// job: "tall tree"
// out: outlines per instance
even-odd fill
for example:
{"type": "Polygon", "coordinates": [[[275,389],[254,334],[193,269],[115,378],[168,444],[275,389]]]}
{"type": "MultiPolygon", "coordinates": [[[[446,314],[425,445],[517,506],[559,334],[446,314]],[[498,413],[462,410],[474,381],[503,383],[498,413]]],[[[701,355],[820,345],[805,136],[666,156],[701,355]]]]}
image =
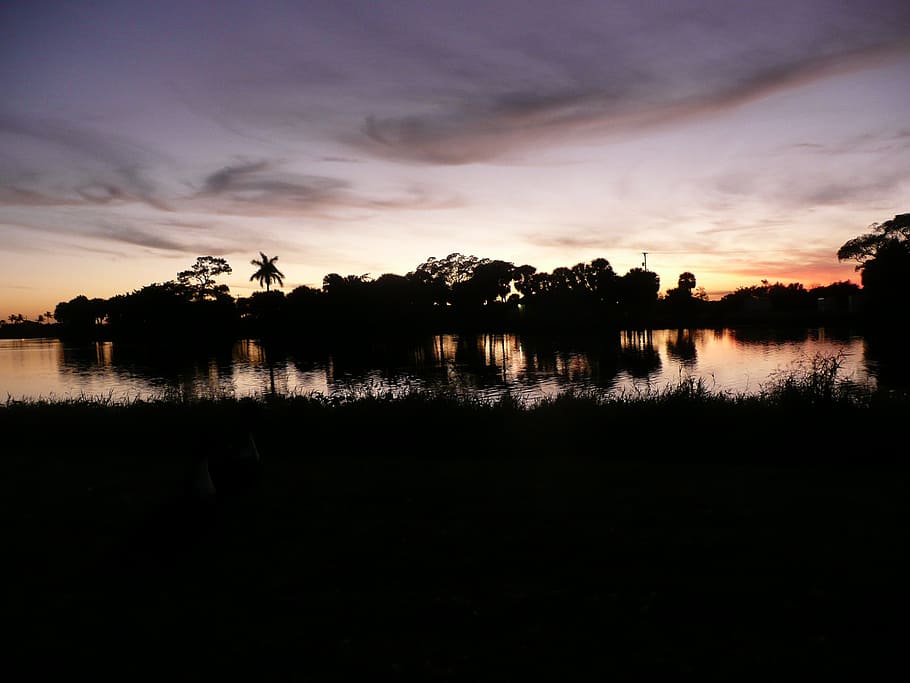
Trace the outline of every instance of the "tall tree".
{"type": "Polygon", "coordinates": [[[839,260],[854,259],[858,264],[855,269],[860,271],[866,312],[879,322],[902,323],[910,309],[910,303],[905,295],[906,285],[906,275],[910,270],[910,213],[896,215],[893,219],[880,224],[872,224],[870,231],[846,242],[836,253],[839,260]]]}
{"type": "Polygon", "coordinates": [[[687,271],[680,274],[678,280],[678,288],[683,296],[690,297],[696,286],[696,279],[695,275],[687,271]]]}
{"type": "Polygon", "coordinates": [[[232,268],[224,258],[209,256],[197,257],[195,264],[188,270],[182,271],[177,274],[177,281],[192,290],[196,301],[203,301],[210,297],[216,299],[228,293],[227,285],[215,285],[215,278],[220,275],[232,273],[232,268]]]}
{"type": "Polygon", "coordinates": [[[484,260],[476,265],[469,279],[453,284],[453,298],[460,303],[474,306],[487,305],[498,299],[504,301],[510,292],[515,273],[515,267],[513,263],[500,260],[484,260]]]}
{"type": "Polygon", "coordinates": [[[284,275],[278,269],[274,262],[278,260],[277,256],[269,258],[262,252],[260,252],[260,259],[255,259],[251,260],[251,265],[257,266],[258,270],[250,277],[250,281],[257,280],[260,286],[265,286],[267,293],[272,283],[277,283],[278,286],[283,286],[283,279],[284,275]]]}
{"type": "Polygon", "coordinates": [[[634,318],[640,318],[648,314],[657,300],[660,284],[659,276],[655,272],[641,268],[632,268],[620,279],[620,299],[622,307],[626,314],[634,318]]]}
{"type": "Polygon", "coordinates": [[[468,281],[472,276],[479,265],[490,263],[489,259],[454,252],[448,255],[445,259],[429,258],[406,276],[425,287],[430,293],[435,303],[444,305],[452,302],[452,296],[455,285],[468,281]]]}
{"type": "Polygon", "coordinates": [[[897,215],[892,219],[879,224],[874,222],[870,227],[870,231],[848,241],[841,246],[837,253],[837,258],[842,261],[851,259],[859,262],[855,270],[860,271],[864,270],[868,262],[875,259],[882,250],[889,249],[893,250],[898,245],[905,249],[910,249],[910,213],[897,215]]]}

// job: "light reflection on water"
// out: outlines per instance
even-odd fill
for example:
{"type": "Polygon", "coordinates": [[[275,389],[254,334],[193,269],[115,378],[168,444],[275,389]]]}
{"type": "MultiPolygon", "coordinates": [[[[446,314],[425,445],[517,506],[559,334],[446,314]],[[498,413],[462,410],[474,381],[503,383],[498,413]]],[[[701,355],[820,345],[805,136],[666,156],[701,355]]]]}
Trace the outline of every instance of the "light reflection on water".
{"type": "Polygon", "coordinates": [[[338,395],[391,392],[397,395],[413,389],[439,389],[492,399],[508,393],[530,401],[572,390],[636,394],[670,387],[689,377],[702,378],[711,390],[755,394],[775,373],[817,355],[841,355],[844,378],[875,383],[877,364],[866,357],[867,346],[861,336],[810,328],[793,334],[697,329],[622,333],[615,338],[569,342],[514,335],[438,335],[407,342],[348,344],[328,352],[270,354],[255,340],[238,341],[230,348],[200,356],[179,353],[179,344],[168,350],[144,350],[121,343],[101,342],[78,346],[52,339],[0,340],[0,398],[29,399],[109,396],[116,401],[177,394],[184,396],[253,396],[265,393],[338,395]]]}

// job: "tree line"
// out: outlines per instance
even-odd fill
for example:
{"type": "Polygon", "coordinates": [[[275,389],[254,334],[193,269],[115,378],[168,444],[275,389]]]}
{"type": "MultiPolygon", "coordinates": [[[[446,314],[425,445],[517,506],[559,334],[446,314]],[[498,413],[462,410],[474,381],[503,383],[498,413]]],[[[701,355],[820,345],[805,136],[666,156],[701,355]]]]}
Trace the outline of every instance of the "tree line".
{"type": "Polygon", "coordinates": [[[281,291],[284,275],[277,267],[277,258],[261,254],[250,262],[255,269],[250,278],[265,289],[237,299],[216,278],[233,272],[226,259],[203,255],[173,280],[152,284],[106,299],[81,296],[59,303],[51,315],[65,334],[144,338],[173,333],[199,338],[248,336],[261,337],[304,336],[382,331],[480,331],[593,330],[724,324],[767,318],[806,320],[819,315],[862,315],[862,319],[880,323],[905,321],[909,306],[902,289],[910,264],[910,214],[901,214],[848,241],[836,253],[840,260],[856,260],[862,286],[849,280],[809,289],[798,283],[768,282],[740,287],[716,301],[710,301],[691,272],[680,273],[676,285],[660,295],[660,276],[645,268],[633,268],[620,276],[604,257],[543,273],[532,266],[456,253],[440,258],[431,257],[406,274],[356,275],[326,274],[320,289],[302,285],[286,293],[281,291]]]}

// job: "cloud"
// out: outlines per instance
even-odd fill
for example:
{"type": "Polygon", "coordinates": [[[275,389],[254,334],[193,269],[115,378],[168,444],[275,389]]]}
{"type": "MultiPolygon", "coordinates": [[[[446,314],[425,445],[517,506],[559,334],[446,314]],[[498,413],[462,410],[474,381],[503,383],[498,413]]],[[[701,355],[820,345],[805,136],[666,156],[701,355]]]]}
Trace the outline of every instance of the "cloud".
{"type": "Polygon", "coordinates": [[[134,194],[125,188],[109,182],[91,180],[55,193],[33,189],[16,185],[0,186],[0,205],[13,206],[47,207],[131,204],[145,204],[161,211],[171,211],[175,210],[164,199],[134,194]]]}
{"type": "Polygon", "coordinates": [[[225,166],[204,178],[201,189],[188,199],[191,204],[202,203],[214,212],[240,215],[285,214],[323,214],[339,209],[402,209],[411,210],[445,208],[458,205],[459,201],[451,196],[439,196],[425,188],[416,185],[406,189],[404,193],[392,197],[374,198],[355,192],[350,182],[337,178],[302,174],[282,170],[278,161],[261,160],[225,166]]]}
{"type": "Polygon", "coordinates": [[[195,250],[184,242],[169,237],[156,230],[147,230],[123,223],[112,223],[104,222],[101,226],[88,231],[88,235],[99,237],[136,246],[145,247],[158,250],[182,252],[195,250]]]}
{"type": "MultiPolygon", "coordinates": [[[[125,218],[113,220],[95,215],[72,216],[68,221],[55,221],[47,220],[19,222],[8,226],[26,231],[32,235],[42,234],[94,240],[99,239],[109,243],[113,242],[145,247],[158,250],[183,252],[188,250],[186,243],[173,235],[178,234],[154,225],[147,228],[139,227],[140,222],[125,218]]],[[[79,248],[106,252],[84,242],[80,241],[79,248]]]]}
{"type": "Polygon", "coordinates": [[[63,197],[54,197],[38,191],[11,185],[9,186],[0,186],[0,205],[11,206],[29,206],[33,207],[48,206],[56,206],[77,205],[83,203],[83,200],[68,199],[63,197]]]}
{"type": "Polygon", "coordinates": [[[733,233],[739,236],[753,235],[757,233],[765,233],[769,230],[788,226],[788,221],[783,219],[769,218],[753,220],[746,223],[741,222],[734,216],[726,218],[712,220],[710,227],[702,227],[697,230],[698,235],[706,236],[733,233]]]}
{"type": "Polygon", "coordinates": [[[617,247],[617,238],[610,236],[554,234],[532,233],[524,235],[524,241],[535,246],[547,248],[562,249],[590,249],[595,248],[612,249],[617,247]]]}
{"type": "Polygon", "coordinates": [[[205,178],[202,189],[196,197],[216,197],[240,204],[252,204],[269,208],[286,207],[308,207],[337,202],[338,198],[349,190],[350,184],[340,179],[296,174],[277,170],[273,162],[259,161],[224,167],[205,178]]]}
{"type": "MultiPolygon", "coordinates": [[[[383,209],[422,210],[457,206],[462,203],[450,193],[441,194],[414,183],[393,196],[372,197],[355,190],[350,182],[341,178],[302,174],[283,170],[281,160],[259,160],[241,162],[224,166],[205,176],[192,192],[167,196],[160,192],[133,167],[93,170],[81,177],[59,179],[51,178],[48,173],[20,173],[17,180],[0,185],[0,206],[45,207],[104,207],[144,204],[160,211],[198,211],[247,216],[282,215],[321,215],[330,218],[333,211],[345,209],[383,209]]],[[[81,150],[86,139],[67,128],[56,131],[69,147],[81,150]]],[[[101,152],[94,155],[94,159],[110,159],[115,155],[101,152]]]]}
{"type": "Polygon", "coordinates": [[[464,201],[456,195],[451,193],[441,194],[423,187],[414,185],[404,190],[396,197],[379,199],[367,197],[359,199],[354,206],[361,206],[367,208],[400,210],[428,210],[458,208],[465,205],[464,201]]]}
{"type": "Polygon", "coordinates": [[[6,158],[2,169],[6,180],[0,187],[0,203],[8,205],[52,206],[63,205],[129,203],[143,203],[159,210],[170,211],[165,199],[158,194],[156,184],[147,178],[142,168],[170,163],[165,157],[144,147],[118,137],[46,118],[30,118],[0,112],[0,136],[8,139],[6,158]],[[37,163],[41,171],[26,171],[37,163]],[[70,170],[74,168],[79,169],[76,179],[70,170]]]}
{"type": "Polygon", "coordinates": [[[0,223],[0,235],[5,246],[13,246],[17,240],[17,235],[28,236],[33,243],[41,236],[67,239],[64,248],[85,250],[99,253],[125,255],[123,250],[113,251],[118,245],[179,254],[205,253],[217,255],[246,250],[255,228],[236,228],[229,223],[221,224],[191,221],[159,220],[156,214],[149,214],[145,217],[134,215],[117,215],[95,208],[80,208],[75,211],[57,215],[35,215],[27,212],[18,220],[6,220],[0,223]]]}
{"type": "Polygon", "coordinates": [[[488,161],[544,145],[651,128],[686,121],[730,110],[771,94],[827,77],[892,61],[910,54],[910,47],[903,36],[898,39],[792,55],[785,59],[768,57],[763,64],[736,60],[687,84],[676,84],[668,75],[648,70],[639,75],[625,74],[610,81],[569,85],[537,84],[532,89],[470,93],[438,111],[391,116],[367,116],[359,134],[341,136],[344,142],[379,157],[430,164],[455,165],[488,161]]]}
{"type": "MultiPolygon", "coordinates": [[[[28,138],[64,149],[83,158],[97,160],[116,167],[127,169],[136,166],[138,162],[153,159],[160,160],[162,155],[147,148],[121,139],[111,134],[102,134],[85,127],[75,125],[45,117],[30,117],[0,112],[0,135],[28,138]]],[[[131,175],[134,180],[138,180],[135,175],[131,175]]]]}
{"type": "Polygon", "coordinates": [[[103,240],[107,243],[120,243],[156,251],[184,255],[195,255],[204,254],[219,256],[248,252],[250,244],[266,240],[272,249],[293,252],[300,248],[298,244],[264,234],[258,226],[238,225],[232,223],[216,224],[137,218],[101,219],[85,226],[81,232],[84,236],[103,240]]]}
{"type": "Polygon", "coordinates": [[[816,207],[847,207],[874,206],[893,197],[898,198],[906,194],[905,190],[910,184],[904,163],[899,154],[875,155],[846,155],[822,167],[808,166],[802,159],[791,159],[789,164],[778,166],[775,173],[749,175],[746,171],[727,173],[713,181],[713,188],[721,194],[743,200],[755,198],[775,206],[780,211],[793,211],[816,207]]]}

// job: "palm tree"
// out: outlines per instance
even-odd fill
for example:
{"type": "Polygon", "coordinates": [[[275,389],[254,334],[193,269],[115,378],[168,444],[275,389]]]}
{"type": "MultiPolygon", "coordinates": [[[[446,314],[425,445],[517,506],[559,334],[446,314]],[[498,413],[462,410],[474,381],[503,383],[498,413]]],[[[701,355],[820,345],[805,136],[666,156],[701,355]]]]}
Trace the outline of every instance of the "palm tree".
{"type": "Polygon", "coordinates": [[[281,286],[283,285],[283,279],[284,275],[275,267],[275,262],[279,258],[276,256],[271,258],[267,257],[264,253],[260,252],[261,259],[252,259],[251,264],[259,268],[250,278],[250,280],[257,280],[261,287],[264,283],[267,293],[270,288],[270,284],[274,282],[281,286]]]}

